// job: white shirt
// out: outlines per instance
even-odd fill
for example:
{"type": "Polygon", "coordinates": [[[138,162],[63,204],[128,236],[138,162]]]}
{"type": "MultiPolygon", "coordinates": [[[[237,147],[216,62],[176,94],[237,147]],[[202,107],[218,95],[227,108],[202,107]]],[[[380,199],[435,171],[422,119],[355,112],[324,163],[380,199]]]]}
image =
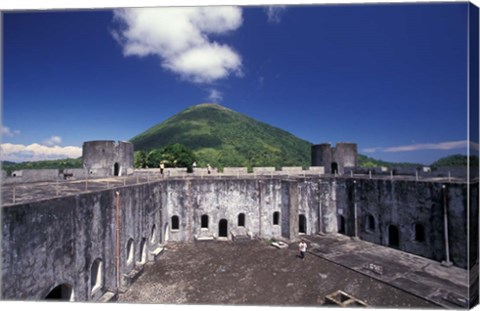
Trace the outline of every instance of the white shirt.
{"type": "Polygon", "coordinates": [[[303,242],[302,241],[299,245],[300,251],[302,252],[306,252],[307,246],[307,244],[303,242]]]}

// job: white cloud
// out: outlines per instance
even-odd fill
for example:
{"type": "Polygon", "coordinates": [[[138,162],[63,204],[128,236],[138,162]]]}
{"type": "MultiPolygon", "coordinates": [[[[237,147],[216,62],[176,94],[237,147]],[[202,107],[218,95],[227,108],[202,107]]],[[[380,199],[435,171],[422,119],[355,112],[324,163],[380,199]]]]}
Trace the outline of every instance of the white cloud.
{"type": "Polygon", "coordinates": [[[58,146],[62,141],[61,137],[57,136],[53,136],[48,139],[42,142],[43,145],[50,146],[58,146]]]}
{"type": "Polygon", "coordinates": [[[198,83],[209,83],[228,76],[230,72],[234,71],[240,77],[242,74],[238,67],[241,61],[238,55],[226,46],[221,46],[215,43],[208,45],[204,45],[192,48],[178,56],[164,63],[163,66],[180,75],[186,79],[198,83]]]}
{"type": "Polygon", "coordinates": [[[12,130],[8,127],[1,126],[1,134],[2,136],[11,137],[16,136],[20,134],[20,131],[18,130],[12,130]]]}
{"type": "Polygon", "coordinates": [[[379,147],[374,147],[370,148],[364,148],[362,151],[366,153],[373,153],[381,150],[383,148],[379,147]]]}
{"type": "Polygon", "coordinates": [[[79,158],[82,154],[82,148],[74,146],[68,146],[64,147],[56,146],[46,146],[38,144],[25,145],[5,143],[0,145],[1,160],[6,161],[12,161],[17,162],[30,161],[49,160],[67,158],[79,158]]]}
{"type": "Polygon", "coordinates": [[[385,152],[393,152],[391,153],[400,152],[407,152],[423,150],[449,150],[456,149],[467,148],[468,144],[468,140],[463,140],[459,141],[454,141],[435,143],[426,143],[409,145],[392,147],[381,147],[367,148],[363,149],[363,152],[369,153],[378,152],[376,151],[385,152]]]}
{"type": "Polygon", "coordinates": [[[228,77],[231,74],[242,76],[242,63],[240,55],[227,45],[210,40],[209,35],[221,35],[238,29],[243,22],[241,9],[236,7],[188,7],[176,8],[155,8],[121,9],[114,11],[115,20],[120,21],[120,29],[115,30],[112,34],[122,46],[124,55],[142,57],[150,55],[157,56],[161,59],[162,67],[180,75],[184,79],[197,83],[210,83],[216,80],[228,77]]]}
{"type": "Polygon", "coordinates": [[[277,24],[281,22],[281,17],[284,12],[286,9],[286,7],[284,6],[269,6],[265,8],[265,11],[267,15],[268,21],[270,23],[277,24]]]}
{"type": "Polygon", "coordinates": [[[218,103],[222,101],[223,99],[223,94],[217,90],[215,89],[211,89],[208,97],[206,98],[209,100],[213,102],[214,103],[218,103]]]}

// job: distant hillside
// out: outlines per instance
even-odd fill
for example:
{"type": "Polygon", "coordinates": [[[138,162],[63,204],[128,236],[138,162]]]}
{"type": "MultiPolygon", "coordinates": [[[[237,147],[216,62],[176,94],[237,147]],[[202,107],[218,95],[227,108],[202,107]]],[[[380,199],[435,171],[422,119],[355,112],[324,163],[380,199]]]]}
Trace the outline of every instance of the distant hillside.
{"type": "Polygon", "coordinates": [[[53,169],[76,168],[82,168],[82,164],[83,162],[81,157],[74,159],[68,159],[50,160],[40,161],[24,162],[18,163],[6,161],[2,161],[2,169],[8,172],[11,172],[16,170],[29,169],[53,169]]]}
{"type": "Polygon", "coordinates": [[[216,104],[201,104],[189,108],[177,114],[165,121],[151,128],[130,140],[134,145],[134,150],[149,150],[179,143],[194,151],[200,167],[209,163],[214,166],[222,167],[229,166],[306,166],[310,165],[311,143],[307,141],[300,139],[285,131],[256,120],[247,116],[216,104]]]}
{"type": "MultiPolygon", "coordinates": [[[[8,172],[25,169],[53,169],[76,168],[82,168],[82,158],[78,158],[76,159],[65,159],[53,160],[39,161],[23,162],[19,163],[7,161],[2,161],[2,169],[8,172]]],[[[372,158],[359,154],[358,157],[358,166],[363,168],[376,167],[380,167],[382,166],[391,168],[394,167],[421,167],[426,165],[414,163],[404,163],[388,162],[372,158]]],[[[467,166],[467,156],[463,155],[452,155],[440,159],[432,163],[430,166],[434,169],[441,167],[458,167],[467,166]]],[[[479,165],[479,158],[471,155],[471,166],[478,167],[479,165]]]]}
{"type": "MultiPolygon", "coordinates": [[[[467,162],[468,158],[466,155],[455,154],[457,155],[453,155],[442,158],[431,164],[432,168],[445,167],[460,167],[467,166],[467,162]]],[[[470,158],[471,166],[476,166],[477,168],[479,164],[479,160],[478,157],[472,156],[470,158]]]]}
{"type": "Polygon", "coordinates": [[[375,159],[364,155],[358,154],[357,161],[358,168],[359,167],[367,168],[372,167],[386,167],[390,168],[395,167],[397,168],[402,167],[421,167],[426,165],[416,163],[402,162],[388,162],[380,160],[375,159]]]}

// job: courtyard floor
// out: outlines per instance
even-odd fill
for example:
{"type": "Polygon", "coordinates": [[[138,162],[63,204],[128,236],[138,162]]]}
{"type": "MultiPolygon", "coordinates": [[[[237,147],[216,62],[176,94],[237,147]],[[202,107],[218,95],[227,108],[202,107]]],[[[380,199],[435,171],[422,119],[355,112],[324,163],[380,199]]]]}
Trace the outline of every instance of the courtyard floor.
{"type": "MultiPolygon", "coordinates": [[[[389,258],[394,261],[398,251],[378,253],[378,261],[375,260],[374,248],[387,248],[371,244],[371,249],[348,237],[334,235],[307,237],[309,251],[304,261],[297,257],[297,244],[290,244],[288,248],[280,249],[271,246],[267,241],[257,240],[237,242],[227,241],[197,241],[193,243],[179,243],[169,242],[159,260],[146,265],[142,274],[125,293],[119,295],[117,302],[171,304],[248,305],[269,306],[323,306],[326,296],[338,290],[344,291],[372,307],[385,308],[434,308],[449,307],[452,302],[438,303],[441,299],[429,299],[428,295],[423,296],[421,290],[430,286],[435,293],[451,293],[451,288],[463,290],[462,285],[454,284],[457,280],[463,285],[463,275],[445,282],[443,287],[443,280],[449,279],[449,274],[456,274],[458,270],[445,270],[446,275],[437,276],[435,282],[420,287],[420,292],[408,292],[417,279],[410,282],[403,273],[412,273],[408,266],[409,262],[399,261],[399,265],[389,266],[389,258]],[[354,255],[351,244],[357,245],[358,249],[364,246],[370,257],[362,261],[362,255],[354,255]],[[326,258],[327,248],[332,250],[330,258],[326,258]],[[374,269],[362,271],[361,266],[374,269]],[[365,263],[376,263],[372,268],[365,263]],[[349,255],[353,261],[348,263],[349,255]],[[382,264],[382,271],[378,271],[382,264]]],[[[413,261],[429,271],[424,261],[435,267],[435,262],[415,256],[413,261]]],[[[435,278],[435,273],[445,271],[434,267],[429,269],[435,278]]],[[[425,279],[431,279],[425,273],[425,279]]]]}

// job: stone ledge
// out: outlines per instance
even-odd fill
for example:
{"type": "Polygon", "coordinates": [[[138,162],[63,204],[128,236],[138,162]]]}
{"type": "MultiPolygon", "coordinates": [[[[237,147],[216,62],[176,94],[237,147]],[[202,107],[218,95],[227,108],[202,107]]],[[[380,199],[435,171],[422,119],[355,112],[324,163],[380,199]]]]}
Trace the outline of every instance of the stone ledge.
{"type": "Polygon", "coordinates": [[[287,243],[280,241],[276,241],[278,242],[273,242],[271,245],[275,247],[280,249],[287,248],[288,248],[289,245],[287,243]]]}
{"type": "Polygon", "coordinates": [[[155,262],[162,253],[163,253],[164,249],[163,247],[159,247],[154,250],[150,252],[153,257],[153,259],[155,262]]]}
{"type": "Polygon", "coordinates": [[[124,293],[131,285],[134,282],[141,276],[144,270],[144,264],[138,264],[127,274],[123,274],[122,277],[122,285],[119,290],[120,292],[124,293]]]}
{"type": "Polygon", "coordinates": [[[115,302],[117,299],[117,294],[111,291],[106,291],[96,302],[104,303],[111,302],[115,302]]]}

